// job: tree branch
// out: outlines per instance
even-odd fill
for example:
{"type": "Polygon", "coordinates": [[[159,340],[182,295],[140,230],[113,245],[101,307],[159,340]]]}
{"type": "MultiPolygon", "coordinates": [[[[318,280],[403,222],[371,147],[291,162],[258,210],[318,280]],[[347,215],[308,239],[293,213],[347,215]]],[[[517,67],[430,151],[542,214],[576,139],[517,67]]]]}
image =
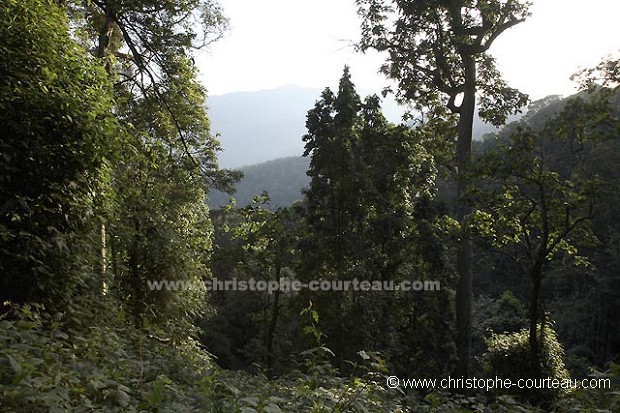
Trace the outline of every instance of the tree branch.
{"type": "Polygon", "coordinates": [[[480,45],[479,52],[484,52],[488,51],[496,39],[504,32],[510,28],[525,21],[525,19],[513,19],[504,23],[497,28],[490,36],[485,43],[480,45]]]}

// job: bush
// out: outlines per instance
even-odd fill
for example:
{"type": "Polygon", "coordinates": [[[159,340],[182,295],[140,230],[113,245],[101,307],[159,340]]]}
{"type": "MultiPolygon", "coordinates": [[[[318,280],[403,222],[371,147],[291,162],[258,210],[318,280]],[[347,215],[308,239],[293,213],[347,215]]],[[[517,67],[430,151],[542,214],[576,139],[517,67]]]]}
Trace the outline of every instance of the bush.
{"type": "Polygon", "coordinates": [[[573,392],[569,397],[564,399],[556,406],[559,411],[576,412],[620,412],[620,394],[617,390],[620,383],[620,366],[614,363],[610,363],[607,371],[601,372],[593,369],[589,377],[601,380],[610,379],[611,388],[600,386],[596,388],[579,388],[573,392]]]}
{"type": "MultiPolygon", "coordinates": [[[[488,351],[485,355],[486,369],[491,376],[495,376],[505,379],[510,379],[513,383],[517,383],[519,379],[532,379],[543,380],[548,378],[563,381],[571,378],[564,364],[563,358],[565,354],[563,347],[557,338],[555,331],[548,324],[544,329],[544,335],[538,337],[541,342],[539,356],[532,354],[529,344],[529,333],[527,329],[516,333],[502,334],[493,334],[487,341],[488,351]]],[[[521,397],[530,402],[542,406],[548,406],[568,392],[566,388],[555,389],[546,387],[542,388],[520,389],[513,385],[510,389],[505,389],[505,392],[521,397]]]]}
{"type": "Polygon", "coordinates": [[[154,339],[151,334],[115,317],[114,302],[88,306],[84,300],[85,310],[78,314],[50,314],[40,305],[13,306],[12,310],[0,316],[0,412],[22,413],[37,412],[137,412],[141,411],[172,412],[209,412],[209,403],[199,381],[211,373],[213,366],[207,355],[201,351],[193,339],[164,343],[154,339]],[[96,323],[92,322],[95,313],[102,317],[96,323]]]}

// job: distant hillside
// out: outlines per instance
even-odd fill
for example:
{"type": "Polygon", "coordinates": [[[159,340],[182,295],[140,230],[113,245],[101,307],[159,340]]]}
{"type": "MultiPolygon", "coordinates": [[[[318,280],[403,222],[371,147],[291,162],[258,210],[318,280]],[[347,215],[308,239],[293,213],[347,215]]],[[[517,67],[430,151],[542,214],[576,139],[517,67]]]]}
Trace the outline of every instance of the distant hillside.
{"type": "Polygon", "coordinates": [[[277,89],[254,92],[242,92],[210,97],[207,102],[212,131],[217,134],[224,150],[219,156],[220,165],[227,168],[238,168],[244,165],[252,165],[283,157],[299,155],[303,152],[302,136],[305,132],[305,115],[320,95],[320,91],[312,89],[290,86],[277,89]]]}
{"type": "MultiPolygon", "coordinates": [[[[254,196],[259,195],[264,191],[268,192],[271,199],[269,207],[273,209],[289,206],[302,198],[301,190],[308,185],[309,179],[306,174],[309,164],[309,158],[299,157],[288,157],[241,168],[245,176],[236,186],[237,191],[233,196],[240,207],[250,204],[254,196]]],[[[214,209],[229,203],[230,195],[214,190],[209,196],[208,203],[210,208],[214,209]]]]}
{"type": "MultiPolygon", "coordinates": [[[[303,143],[301,138],[306,132],[305,126],[306,114],[320,97],[322,90],[290,86],[286,86],[275,89],[253,92],[241,92],[209,97],[207,104],[213,132],[218,134],[224,151],[218,155],[220,166],[227,168],[239,168],[245,165],[253,165],[279,158],[295,156],[300,156],[303,152],[303,143]]],[[[389,96],[382,103],[383,112],[390,121],[400,124],[404,110],[389,96]]],[[[477,117],[474,127],[474,138],[478,139],[485,133],[493,131],[493,126],[484,124],[477,117]]],[[[380,91],[363,91],[359,93],[363,97],[380,91]]]]}
{"type": "MultiPolygon", "coordinates": [[[[252,202],[253,197],[260,194],[264,191],[268,192],[271,198],[271,208],[275,209],[284,206],[289,206],[294,202],[302,198],[301,190],[308,185],[309,179],[305,174],[309,165],[309,159],[298,156],[292,156],[240,168],[245,173],[245,178],[236,185],[237,191],[234,196],[239,206],[244,206],[252,202]]],[[[532,104],[528,113],[520,119],[509,124],[505,127],[499,136],[505,136],[518,127],[528,125],[538,129],[543,126],[547,119],[560,112],[565,105],[567,100],[556,96],[550,96],[532,104]]],[[[228,203],[230,196],[221,192],[215,191],[210,194],[208,203],[211,208],[217,208],[228,203]]],[[[493,146],[495,138],[491,138],[479,142],[473,148],[478,151],[483,151],[493,146]]],[[[481,135],[492,131],[493,127],[477,122],[477,132],[475,137],[479,140],[481,135]]],[[[303,143],[300,136],[305,132],[301,130],[298,140],[299,151],[296,153],[303,153],[303,143]]],[[[620,108],[620,93],[614,97],[613,105],[620,108]]],[[[248,147],[245,152],[252,153],[254,148],[248,147]]]]}
{"type": "MultiPolygon", "coordinates": [[[[497,135],[500,141],[508,139],[519,127],[529,127],[535,130],[539,130],[543,128],[549,119],[551,119],[558,115],[566,106],[569,100],[577,98],[587,101],[591,99],[591,95],[587,92],[582,92],[563,99],[560,95],[551,95],[537,101],[532,102],[529,107],[526,114],[517,120],[507,124],[497,135]]],[[[483,136],[481,141],[477,142],[474,146],[474,150],[483,151],[493,148],[496,144],[496,136],[483,136]]],[[[616,91],[610,98],[610,103],[616,114],[620,114],[620,91],[616,91]]]]}

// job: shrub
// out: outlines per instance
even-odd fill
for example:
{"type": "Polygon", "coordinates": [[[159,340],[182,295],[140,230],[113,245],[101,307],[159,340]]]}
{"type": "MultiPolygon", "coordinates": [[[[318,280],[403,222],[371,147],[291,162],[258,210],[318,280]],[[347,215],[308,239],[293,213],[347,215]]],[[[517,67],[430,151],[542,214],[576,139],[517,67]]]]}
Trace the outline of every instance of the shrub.
{"type": "MultiPolygon", "coordinates": [[[[540,354],[536,355],[532,354],[529,344],[529,333],[527,329],[516,333],[502,334],[493,334],[487,341],[488,351],[485,355],[486,369],[491,376],[495,376],[505,379],[510,379],[513,383],[517,383],[519,379],[557,379],[561,382],[571,378],[564,364],[564,350],[554,330],[548,324],[544,329],[544,333],[537,338],[541,341],[540,354]]],[[[509,389],[505,389],[505,392],[521,397],[532,403],[542,406],[548,406],[567,393],[567,388],[552,389],[547,386],[541,388],[521,389],[514,385],[509,389]]],[[[542,331],[539,326],[538,331],[542,331]]]]}

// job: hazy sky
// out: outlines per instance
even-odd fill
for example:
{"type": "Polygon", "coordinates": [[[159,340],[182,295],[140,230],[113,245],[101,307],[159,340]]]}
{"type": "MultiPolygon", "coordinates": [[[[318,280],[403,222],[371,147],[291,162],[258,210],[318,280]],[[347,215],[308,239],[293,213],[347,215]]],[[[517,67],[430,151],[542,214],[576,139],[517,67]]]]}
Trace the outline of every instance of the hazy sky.
{"type": "MultiPolygon", "coordinates": [[[[354,81],[359,89],[378,92],[388,83],[377,71],[384,58],[377,54],[363,55],[354,52],[352,45],[360,37],[359,20],[353,0],[220,0],[231,23],[230,31],[197,59],[201,73],[200,77],[211,96],[238,91],[269,89],[288,84],[320,88],[336,85],[345,64],[350,64],[354,81]]],[[[572,94],[575,86],[568,78],[580,67],[588,67],[595,64],[603,57],[620,49],[620,0],[534,0],[531,19],[511,29],[498,38],[490,52],[498,59],[499,68],[511,86],[518,88],[535,99],[551,94],[572,94]]]]}

